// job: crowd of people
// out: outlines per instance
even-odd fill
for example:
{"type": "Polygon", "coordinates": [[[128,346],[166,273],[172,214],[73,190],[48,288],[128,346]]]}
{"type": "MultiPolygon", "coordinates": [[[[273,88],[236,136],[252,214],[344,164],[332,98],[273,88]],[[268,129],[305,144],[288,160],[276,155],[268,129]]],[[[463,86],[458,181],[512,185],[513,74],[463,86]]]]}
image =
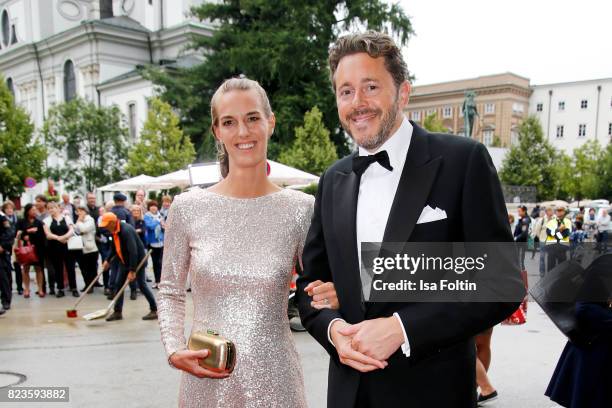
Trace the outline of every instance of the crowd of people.
{"type": "MultiPolygon", "coordinates": [[[[78,298],[89,286],[88,294],[94,293],[95,288],[103,289],[103,294],[111,300],[126,279],[130,280],[130,299],[136,300],[138,286],[149,301],[151,309],[147,319],[157,319],[155,301],[146,283],[151,281],[155,290],[161,279],[165,224],[172,197],[162,196],[161,205],[155,200],[146,200],[144,190],[137,191],[133,203],[129,206],[127,196],[122,193],[114,193],[113,200],[98,206],[96,195],[90,192],[86,194],[84,204],[78,195],[71,196],[65,193],[60,196],[56,192],[53,180],[49,180],[46,192],[36,196],[34,202],[24,205],[22,216],[18,216],[15,204],[9,199],[2,204],[0,215],[0,273],[1,315],[10,309],[14,286],[18,294],[27,299],[31,297],[34,289],[30,277],[35,276],[35,295],[41,298],[48,296],[63,297],[67,294],[78,298]],[[110,228],[101,221],[108,218],[111,213],[120,224],[127,224],[134,230],[140,246],[151,250],[153,280],[146,277],[147,261],[142,269],[142,281],[128,278],[129,268],[124,259],[132,255],[121,252],[119,243],[121,226],[110,228]],[[77,265],[84,282],[83,288],[77,288],[77,265]],[[99,271],[103,278],[99,282],[99,271]]],[[[121,310],[116,307],[113,321],[121,317],[121,310]]]]}
{"type": "MultiPolygon", "coordinates": [[[[602,254],[608,252],[608,238],[612,230],[610,208],[592,208],[586,209],[582,207],[570,215],[564,206],[553,207],[536,205],[530,213],[525,205],[520,205],[517,210],[517,217],[512,213],[508,213],[508,220],[518,249],[520,266],[526,283],[527,277],[525,262],[526,253],[532,250],[532,260],[539,251],[539,277],[544,277],[547,272],[568,259],[579,256],[579,248],[590,243],[595,252],[602,254]]],[[[477,382],[480,392],[478,399],[479,405],[484,405],[496,399],[498,395],[496,388],[491,384],[487,374],[491,361],[491,339],[493,327],[476,336],[477,359],[476,364],[477,382]]]]}
{"type": "Polygon", "coordinates": [[[519,251],[522,269],[525,270],[525,255],[528,250],[532,250],[532,260],[535,256],[536,252],[540,252],[539,273],[541,277],[547,272],[570,257],[574,257],[584,244],[591,244],[596,251],[601,254],[608,252],[608,245],[609,237],[612,232],[612,225],[609,208],[590,208],[580,207],[577,212],[568,213],[567,208],[563,206],[554,207],[550,206],[546,207],[535,206],[529,215],[526,205],[518,206],[518,215],[515,220],[514,214],[509,214],[509,222],[513,230],[514,239],[519,244],[519,251]]]}

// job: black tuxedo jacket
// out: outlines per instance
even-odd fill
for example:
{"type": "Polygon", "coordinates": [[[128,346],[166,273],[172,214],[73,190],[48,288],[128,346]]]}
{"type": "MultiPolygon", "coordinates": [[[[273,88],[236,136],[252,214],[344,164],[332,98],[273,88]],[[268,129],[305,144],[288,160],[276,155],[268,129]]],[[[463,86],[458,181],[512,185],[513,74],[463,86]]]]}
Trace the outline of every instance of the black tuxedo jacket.
{"type": "MultiPolygon", "coordinates": [[[[298,301],[301,318],[306,329],[330,354],[328,386],[328,407],[354,407],[357,403],[372,407],[435,407],[446,408],[475,406],[475,350],[473,336],[507,318],[520,303],[362,303],[356,237],[356,210],[359,181],[351,166],[355,153],[336,162],[320,178],[311,227],[308,233],[303,254],[303,273],[298,280],[298,301]],[[406,357],[400,349],[391,356],[385,369],[363,374],[339,362],[337,352],[326,336],[329,324],[334,318],[341,318],[352,324],[368,319],[390,316],[398,312],[404,325],[411,350],[410,357],[406,357]],[[310,305],[311,298],[302,291],[306,285],[315,280],[334,281],[340,305],[340,310],[315,310],[310,305]]],[[[414,128],[405,164],[384,233],[384,242],[513,242],[507,218],[507,212],[498,176],[486,149],[482,144],[463,137],[429,133],[411,122],[414,128]],[[421,224],[415,224],[425,205],[446,210],[447,219],[421,224]]],[[[516,285],[523,286],[517,272],[516,285]]]]}

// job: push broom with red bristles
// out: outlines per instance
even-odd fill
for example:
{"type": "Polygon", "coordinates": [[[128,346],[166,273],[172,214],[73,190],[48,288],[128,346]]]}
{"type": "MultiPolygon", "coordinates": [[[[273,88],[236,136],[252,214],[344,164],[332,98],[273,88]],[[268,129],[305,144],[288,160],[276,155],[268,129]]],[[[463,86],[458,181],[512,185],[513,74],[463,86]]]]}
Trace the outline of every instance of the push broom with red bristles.
{"type": "MultiPolygon", "coordinates": [[[[76,309],[79,304],[83,299],[91,288],[98,280],[105,270],[106,269],[102,269],[98,274],[95,279],[92,280],[85,290],[80,296],[77,300],[72,309],[70,309],[66,310],[66,314],[68,318],[77,318],[78,316],[77,309],[76,309]]],[[[114,256],[110,258],[109,263],[110,264],[115,257],[116,256],[114,256]]]]}
{"type": "MultiPolygon", "coordinates": [[[[126,275],[125,283],[115,295],[113,299],[107,307],[106,309],[102,309],[88,314],[82,317],[87,321],[99,319],[104,317],[108,315],[108,314],[124,291],[130,282],[126,275]]],[[[137,266],[135,270],[136,274],[142,268],[147,259],[150,255],[152,250],[150,248],[137,266]]]]}
{"type": "Polygon", "coordinates": [[[84,291],[77,300],[72,309],[70,309],[66,310],[66,316],[69,318],[77,318],[78,316],[77,309],[76,309],[80,302],[82,301],[89,291],[98,280],[105,270],[103,268],[98,274],[95,279],[93,279],[84,291]]]}

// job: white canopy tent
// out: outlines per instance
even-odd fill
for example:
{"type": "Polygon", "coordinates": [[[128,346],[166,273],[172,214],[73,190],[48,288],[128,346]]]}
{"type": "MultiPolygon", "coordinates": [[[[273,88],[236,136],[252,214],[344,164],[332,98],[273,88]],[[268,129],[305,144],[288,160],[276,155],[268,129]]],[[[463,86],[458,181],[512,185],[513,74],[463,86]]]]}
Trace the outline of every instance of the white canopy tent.
{"type": "Polygon", "coordinates": [[[160,185],[162,189],[166,189],[176,187],[184,188],[189,186],[189,171],[185,169],[173,172],[154,178],[153,183],[155,186],[160,185]],[[166,187],[169,185],[171,187],[166,187]]]}
{"type": "MultiPolygon", "coordinates": [[[[151,186],[155,186],[158,182],[166,188],[166,184],[172,184],[172,187],[179,187],[184,188],[188,186],[195,185],[208,186],[219,182],[221,179],[220,167],[218,162],[192,164],[185,170],[180,170],[158,177],[151,181],[151,186]]],[[[270,166],[270,172],[269,179],[274,183],[282,186],[301,185],[306,185],[318,182],[319,177],[292,167],[271,160],[267,160],[270,166]]]]}
{"type": "Polygon", "coordinates": [[[314,183],[318,183],[320,177],[306,172],[268,159],[270,166],[270,173],[269,178],[273,183],[284,186],[299,185],[306,185],[314,183]]]}
{"type": "Polygon", "coordinates": [[[137,176],[117,182],[106,185],[99,188],[96,190],[103,192],[108,192],[119,191],[123,192],[130,191],[136,191],[140,189],[148,190],[153,189],[169,188],[172,186],[164,187],[160,187],[159,184],[153,184],[155,178],[147,175],[142,174],[137,176]]]}

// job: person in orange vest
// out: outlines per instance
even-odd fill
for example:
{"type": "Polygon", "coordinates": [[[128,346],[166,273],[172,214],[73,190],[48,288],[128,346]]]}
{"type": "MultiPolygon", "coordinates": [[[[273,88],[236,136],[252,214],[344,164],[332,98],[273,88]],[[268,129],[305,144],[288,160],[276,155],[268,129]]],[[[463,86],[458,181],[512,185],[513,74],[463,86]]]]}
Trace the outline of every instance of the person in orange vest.
{"type": "MultiPolygon", "coordinates": [[[[146,282],[144,267],[136,271],[137,266],[141,260],[145,257],[145,249],[143,244],[135,230],[130,224],[124,222],[120,222],[115,214],[111,212],[105,212],[100,220],[99,225],[100,229],[105,229],[112,235],[111,254],[109,258],[116,256],[120,264],[119,272],[114,286],[115,290],[119,290],[123,285],[126,278],[131,282],[136,281],[140,290],[144,295],[149,303],[150,308],[150,312],[141,319],[146,320],[157,320],[157,306],[155,298],[146,282]]],[[[123,293],[115,303],[114,312],[106,319],[106,321],[122,320],[123,293]]],[[[109,267],[108,259],[103,265],[104,270],[109,267]]]]}

